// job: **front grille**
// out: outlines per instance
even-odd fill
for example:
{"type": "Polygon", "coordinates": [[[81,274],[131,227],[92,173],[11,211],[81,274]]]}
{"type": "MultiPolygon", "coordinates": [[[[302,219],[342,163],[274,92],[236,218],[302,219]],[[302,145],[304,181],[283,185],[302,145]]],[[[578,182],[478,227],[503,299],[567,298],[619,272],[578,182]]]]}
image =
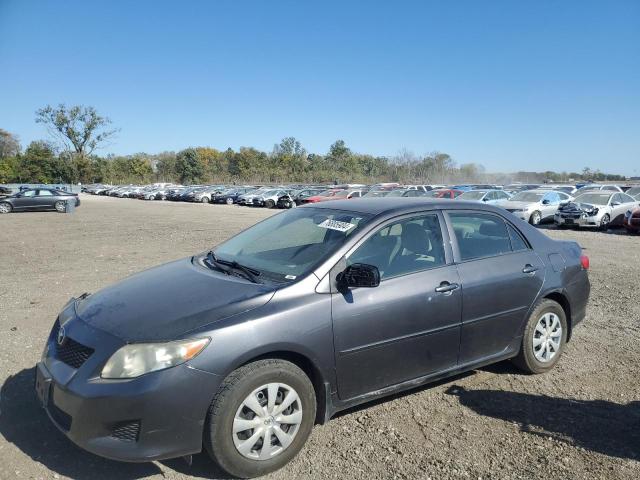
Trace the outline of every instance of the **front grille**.
{"type": "Polygon", "coordinates": [[[59,322],[57,320],[52,333],[55,348],[54,357],[59,360],[75,369],[79,369],[94,352],[93,349],[79,343],[71,338],[67,337],[61,346],[57,342],[57,335],[60,328],[59,322]]]}
{"type": "Polygon", "coordinates": [[[140,430],[140,420],[132,421],[121,422],[113,426],[111,437],[127,442],[134,442],[138,441],[140,430]]]}

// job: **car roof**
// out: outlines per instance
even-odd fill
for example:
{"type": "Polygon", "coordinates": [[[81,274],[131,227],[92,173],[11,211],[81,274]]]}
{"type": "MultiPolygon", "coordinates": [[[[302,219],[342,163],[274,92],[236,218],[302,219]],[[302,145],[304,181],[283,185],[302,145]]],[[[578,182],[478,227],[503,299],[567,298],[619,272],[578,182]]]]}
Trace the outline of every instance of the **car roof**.
{"type": "Polygon", "coordinates": [[[405,212],[409,213],[421,209],[466,209],[481,210],[501,212],[503,210],[477,202],[456,200],[458,201],[453,202],[449,199],[445,199],[426,197],[364,197],[353,200],[337,200],[303,205],[301,208],[317,208],[337,210],[341,210],[377,216],[383,214],[401,214],[405,212]]]}

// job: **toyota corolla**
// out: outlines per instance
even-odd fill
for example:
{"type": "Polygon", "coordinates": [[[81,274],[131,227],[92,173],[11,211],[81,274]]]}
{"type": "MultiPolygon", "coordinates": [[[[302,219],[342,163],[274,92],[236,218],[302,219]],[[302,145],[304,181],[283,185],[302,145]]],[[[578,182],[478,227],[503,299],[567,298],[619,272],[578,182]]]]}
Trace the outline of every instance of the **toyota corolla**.
{"type": "Polygon", "coordinates": [[[259,476],[284,466],[301,450],[315,423],[323,423],[346,408],[484,365],[510,359],[526,373],[543,373],[555,366],[576,326],[584,319],[590,287],[587,272],[590,263],[577,243],[553,240],[501,209],[475,202],[397,198],[332,201],[293,209],[270,217],[207,252],[144,271],[96,293],[71,299],[58,315],[36,370],[36,393],[53,423],[82,449],[113,459],[138,462],[192,455],[204,450],[229,474],[242,477],[259,476]]]}

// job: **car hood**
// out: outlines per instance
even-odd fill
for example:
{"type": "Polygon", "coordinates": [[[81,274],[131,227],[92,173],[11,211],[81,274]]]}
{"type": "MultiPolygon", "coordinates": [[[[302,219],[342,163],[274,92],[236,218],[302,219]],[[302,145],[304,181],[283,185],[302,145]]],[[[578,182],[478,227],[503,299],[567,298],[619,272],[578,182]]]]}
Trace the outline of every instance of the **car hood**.
{"type": "Polygon", "coordinates": [[[583,213],[592,214],[597,210],[601,211],[608,207],[604,205],[599,205],[584,203],[573,202],[569,202],[559,207],[559,212],[564,213],[583,213]]]}
{"type": "Polygon", "coordinates": [[[127,342],[147,342],[172,340],[192,330],[266,304],[274,294],[275,288],[269,285],[251,283],[243,279],[213,271],[201,266],[190,258],[186,258],[143,271],[95,293],[78,302],[75,311],[81,320],[93,327],[109,333],[127,342]]]}
{"type": "Polygon", "coordinates": [[[506,201],[500,201],[496,203],[499,206],[506,209],[526,209],[537,204],[533,202],[519,201],[504,200],[506,201]]]}

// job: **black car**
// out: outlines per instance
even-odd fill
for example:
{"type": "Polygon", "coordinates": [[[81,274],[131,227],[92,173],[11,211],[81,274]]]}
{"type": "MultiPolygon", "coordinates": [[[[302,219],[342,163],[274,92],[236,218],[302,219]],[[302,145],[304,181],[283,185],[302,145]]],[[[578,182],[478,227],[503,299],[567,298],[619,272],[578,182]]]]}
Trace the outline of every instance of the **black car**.
{"type": "Polygon", "coordinates": [[[4,197],[9,196],[12,194],[12,189],[8,188],[9,187],[0,186],[0,197],[4,197]]]}
{"type": "Polygon", "coordinates": [[[51,188],[35,188],[33,189],[23,190],[10,196],[0,199],[0,214],[4,214],[16,211],[54,210],[64,213],[66,210],[66,202],[71,200],[75,201],[75,206],[80,206],[79,195],[51,188]]]}
{"type": "Polygon", "coordinates": [[[231,205],[238,202],[238,197],[246,193],[255,189],[254,187],[242,187],[240,188],[236,188],[221,192],[213,197],[212,202],[215,203],[225,203],[231,205]]]}
{"type": "Polygon", "coordinates": [[[283,466],[299,452],[316,422],[325,423],[340,410],[508,358],[527,373],[543,373],[555,366],[576,326],[584,319],[590,288],[587,272],[589,264],[577,242],[555,241],[502,209],[473,202],[402,198],[333,201],[300,207],[271,216],[210,251],[153,268],[95,293],[70,300],[57,318],[36,371],[36,392],[54,424],[79,446],[101,456],[128,461],[148,461],[193,454],[205,449],[228,474],[241,477],[260,476],[283,466]]]}

